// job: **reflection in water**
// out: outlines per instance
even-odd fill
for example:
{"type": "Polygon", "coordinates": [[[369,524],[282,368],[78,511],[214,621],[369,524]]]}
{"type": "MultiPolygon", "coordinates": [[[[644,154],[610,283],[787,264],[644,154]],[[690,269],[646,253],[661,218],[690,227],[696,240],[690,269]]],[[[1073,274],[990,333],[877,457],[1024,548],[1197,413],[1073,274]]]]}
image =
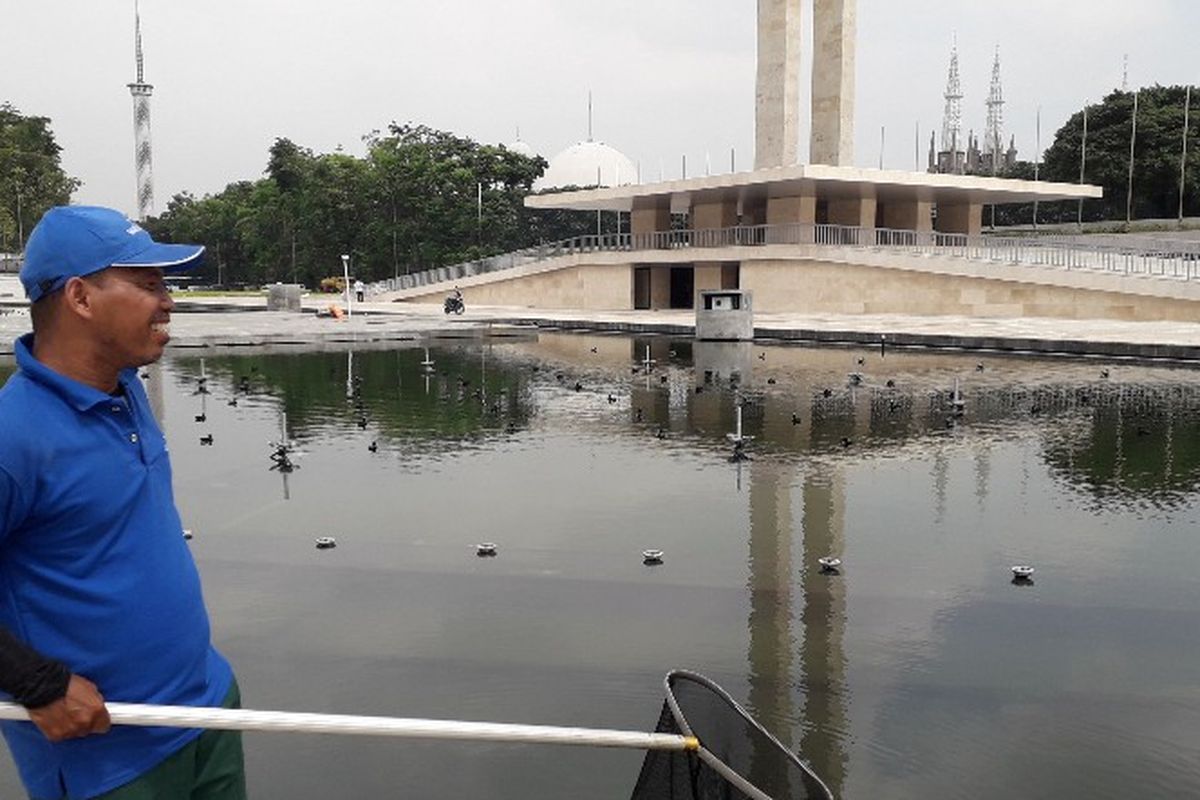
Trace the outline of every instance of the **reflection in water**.
{"type": "Polygon", "coordinates": [[[801,649],[802,687],[805,697],[804,730],[799,750],[811,763],[837,796],[841,796],[847,765],[845,746],[846,719],[845,657],[843,650],[843,638],[846,621],[845,582],[840,575],[824,573],[816,567],[816,559],[826,555],[842,557],[845,545],[846,502],[843,477],[840,469],[835,467],[825,474],[806,475],[803,487],[803,517],[804,567],[801,571],[803,607],[799,615],[803,630],[801,649]]]}
{"type": "MultiPolygon", "coordinates": [[[[1097,794],[1133,794],[1143,787],[1098,763],[1092,748],[1136,771],[1134,755],[1155,766],[1156,796],[1196,795],[1200,777],[1173,743],[1192,741],[1200,719],[1190,667],[1200,657],[1193,637],[1163,634],[1191,629],[1197,596],[1193,529],[1200,486],[1200,380],[1194,372],[1121,366],[1102,381],[1094,364],[990,359],[980,373],[974,356],[705,344],[646,337],[551,335],[533,340],[437,348],[430,371],[419,349],[176,357],[150,368],[147,389],[171,442],[196,551],[225,636],[261,705],[537,722],[631,725],[668,667],[710,669],[772,732],[811,763],[840,797],[1011,796],[1028,788],[1011,764],[1028,764],[1063,796],[1105,774],[1097,794]],[[312,453],[295,475],[270,476],[269,441],[278,439],[312,453]],[[727,440],[740,399],[753,460],[732,467],[727,440]],[[1038,566],[1037,585],[1013,587],[1008,567],[1027,555],[1038,566]],[[648,571],[635,556],[651,544],[669,552],[665,565],[648,571]],[[502,541],[501,557],[483,562],[470,547],[480,540],[502,541]],[[846,556],[844,574],[821,574],[816,558],[846,556]],[[330,533],[345,545],[317,556],[311,537],[330,533]],[[1095,742],[1117,729],[1126,755],[1095,742]],[[958,378],[966,409],[958,415],[948,395],[958,378]],[[199,448],[196,435],[211,426],[217,446],[199,448]],[[213,397],[194,393],[204,374],[213,397]]],[[[289,796],[285,782],[328,781],[354,797],[389,793],[383,774],[431,772],[421,796],[621,797],[623,764],[585,755],[409,750],[338,749],[330,764],[296,779],[310,750],[255,741],[267,796],[289,796]]],[[[760,759],[751,778],[782,793],[764,767],[760,759]]]]}
{"type": "Polygon", "coordinates": [[[1157,387],[1115,386],[1106,391],[1088,394],[1084,405],[1068,409],[1063,423],[1046,432],[1043,456],[1055,474],[1097,499],[1171,505],[1184,500],[1200,487],[1200,392],[1192,386],[1157,387]]]}
{"type": "Polygon", "coordinates": [[[935,448],[932,457],[932,472],[933,496],[935,512],[935,519],[939,524],[943,522],[945,518],[947,498],[947,491],[949,483],[949,456],[945,446],[935,448]]]}
{"type": "MultiPolygon", "coordinates": [[[[763,461],[752,464],[750,470],[749,508],[750,512],[749,583],[750,614],[748,624],[749,691],[746,708],[777,734],[782,743],[791,750],[790,722],[794,718],[791,694],[792,661],[796,643],[791,631],[793,570],[791,554],[792,529],[789,467],[763,461]]],[[[770,793],[774,793],[773,776],[763,771],[774,763],[769,754],[755,754],[752,759],[751,781],[770,793]]],[[[791,794],[783,790],[780,795],[786,797],[791,794]]]]}
{"type": "Polygon", "coordinates": [[[988,484],[991,471],[991,461],[990,457],[991,445],[985,442],[977,447],[972,458],[974,464],[975,484],[975,495],[982,509],[988,494],[988,484]]]}
{"type": "MultiPolygon", "coordinates": [[[[632,427],[616,433],[635,434],[660,428],[703,447],[721,446],[725,434],[734,428],[737,397],[744,399],[744,425],[759,452],[776,456],[819,454],[857,459],[868,453],[890,458],[906,446],[935,444],[969,429],[977,440],[998,441],[1032,430],[1045,442],[1044,457],[1060,478],[1102,497],[1127,491],[1142,497],[1192,493],[1200,483],[1200,387],[1192,384],[1071,384],[1063,369],[1029,370],[1010,360],[963,379],[966,414],[955,416],[948,397],[956,375],[974,371],[975,358],[901,354],[868,356],[865,376],[858,386],[846,380],[854,352],[771,348],[769,358],[755,345],[563,335],[526,343],[438,351],[433,370],[422,368],[422,350],[346,352],[340,365],[335,354],[226,356],[207,359],[210,383],[222,380],[230,389],[253,373],[257,392],[279,395],[300,439],[366,416],[385,439],[410,444],[428,438],[468,439],[525,427],[551,398],[546,389],[581,387],[580,395],[610,399],[606,407],[623,410],[632,427]],[[640,366],[646,345],[657,365],[651,376],[640,366]],[[353,398],[361,395],[365,404],[357,416],[353,398]]],[[[975,472],[980,500],[987,492],[989,469],[985,449],[975,451],[975,472]]],[[[945,456],[937,456],[934,469],[935,505],[944,512],[945,456]]],[[[194,378],[198,362],[181,361],[184,378],[194,378]]],[[[1081,380],[1096,368],[1079,366],[1081,380]]],[[[1164,377],[1146,369],[1140,373],[1161,381],[1164,377]]],[[[1188,378],[1190,373],[1168,373],[1168,378],[1188,378]]]]}

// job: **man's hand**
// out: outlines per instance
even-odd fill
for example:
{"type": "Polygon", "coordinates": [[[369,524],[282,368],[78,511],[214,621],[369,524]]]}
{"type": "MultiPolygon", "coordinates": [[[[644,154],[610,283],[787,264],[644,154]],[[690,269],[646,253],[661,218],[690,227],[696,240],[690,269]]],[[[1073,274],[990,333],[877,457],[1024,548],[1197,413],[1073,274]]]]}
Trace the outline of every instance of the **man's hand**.
{"type": "Polygon", "coordinates": [[[60,699],[42,707],[28,710],[30,718],[48,739],[55,742],[107,732],[111,725],[110,717],[101,694],[93,683],[78,675],[72,675],[65,695],[60,699]]]}

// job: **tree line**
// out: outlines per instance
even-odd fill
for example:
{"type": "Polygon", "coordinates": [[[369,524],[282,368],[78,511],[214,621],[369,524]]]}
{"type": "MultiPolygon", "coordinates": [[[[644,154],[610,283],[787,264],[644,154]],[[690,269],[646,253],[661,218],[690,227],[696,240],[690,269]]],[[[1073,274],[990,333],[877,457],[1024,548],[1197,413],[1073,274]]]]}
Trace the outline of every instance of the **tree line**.
{"type": "Polygon", "coordinates": [[[21,251],[30,230],[49,208],[67,203],[80,184],[78,180],[67,175],[61,166],[61,148],[57,143],[51,128],[51,120],[41,116],[25,116],[9,102],[0,103],[0,252],[21,251]]]}
{"type": "MultiPolygon", "coordinates": [[[[548,162],[423,125],[393,123],[364,137],[367,154],[317,153],[286,138],[278,138],[268,150],[262,178],[232,182],[221,191],[199,198],[186,191],[175,195],[162,213],[144,223],[161,240],[206,244],[210,254],[200,280],[217,283],[254,285],[282,280],[316,286],[321,278],[340,272],[342,254],[350,255],[356,277],[371,281],[597,232],[596,213],[528,210],[523,203],[548,162]]],[[[1060,127],[1036,172],[1040,180],[1073,183],[1083,181],[1104,187],[1104,199],[1083,202],[1084,221],[1125,220],[1134,94],[1117,90],[1087,109],[1086,162],[1084,156],[1083,109],[1060,127]]],[[[49,118],[23,115],[8,102],[0,105],[0,251],[19,250],[33,225],[49,207],[67,202],[81,183],[64,172],[49,118]]],[[[1154,86],[1138,92],[1137,136],[1133,157],[1133,218],[1172,219],[1178,213],[1186,86],[1154,86]]],[[[1185,216],[1200,216],[1200,109],[1188,119],[1189,145],[1183,195],[1185,216]]],[[[1078,202],[1039,203],[1039,223],[1074,222],[1079,212],[1078,202]]],[[[997,206],[997,225],[1032,223],[1033,206],[997,206]]],[[[616,215],[604,214],[599,228],[607,234],[629,226],[616,215]]],[[[1020,161],[1005,177],[1034,179],[1035,164],[1020,161]]]]}
{"type": "Polygon", "coordinates": [[[230,183],[223,191],[199,199],[187,192],[175,195],[161,215],[144,223],[155,236],[167,241],[204,243],[209,248],[206,278],[225,284],[258,284],[280,281],[316,286],[322,277],[341,273],[341,254],[349,254],[354,277],[371,281],[486,257],[568,237],[595,232],[595,220],[560,212],[541,212],[525,209],[524,200],[547,166],[547,161],[425,126],[391,124],[385,133],[374,132],[365,137],[368,152],[361,158],[339,152],[319,154],[286,138],[278,138],[269,150],[263,179],[230,183]]]}
{"type": "MultiPolygon", "coordinates": [[[[1131,143],[1133,154],[1131,219],[1174,219],[1179,215],[1185,115],[1188,110],[1188,86],[1155,86],[1137,91],[1137,136],[1133,136],[1135,92],[1113,91],[1100,102],[1074,113],[1058,130],[1040,165],[1023,160],[1003,177],[1048,181],[1076,184],[1082,182],[1104,187],[1104,198],[1082,202],[1083,222],[1125,221],[1130,183],[1131,143]]],[[[1200,89],[1192,87],[1187,119],[1187,155],[1183,186],[1183,216],[1200,217],[1200,89]]],[[[1081,213],[1078,200],[1038,204],[1037,221],[1041,224],[1077,222],[1081,213]]],[[[997,225],[1031,224],[1034,220],[1033,204],[997,206],[997,225]]]]}

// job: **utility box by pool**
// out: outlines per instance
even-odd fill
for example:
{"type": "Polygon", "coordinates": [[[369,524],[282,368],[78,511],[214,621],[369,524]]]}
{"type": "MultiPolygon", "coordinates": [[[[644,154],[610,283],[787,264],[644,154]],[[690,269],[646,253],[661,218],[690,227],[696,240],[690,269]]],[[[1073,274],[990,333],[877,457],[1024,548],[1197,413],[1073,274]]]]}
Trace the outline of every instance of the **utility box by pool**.
{"type": "Polygon", "coordinates": [[[275,311],[289,311],[298,312],[302,311],[301,298],[303,287],[298,284],[287,284],[277,283],[269,286],[267,301],[268,310],[275,311]]]}
{"type": "Polygon", "coordinates": [[[748,341],[753,339],[754,329],[752,302],[752,292],[737,290],[712,290],[700,292],[700,302],[697,307],[696,316],[696,339],[703,341],[748,341]]]}

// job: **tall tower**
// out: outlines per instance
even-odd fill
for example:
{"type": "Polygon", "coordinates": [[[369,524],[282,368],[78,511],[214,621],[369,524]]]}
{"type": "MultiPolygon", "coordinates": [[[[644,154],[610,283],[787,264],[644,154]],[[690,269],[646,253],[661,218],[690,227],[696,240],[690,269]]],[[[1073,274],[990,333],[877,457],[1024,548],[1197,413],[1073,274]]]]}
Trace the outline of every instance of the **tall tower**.
{"type": "Polygon", "coordinates": [[[987,118],[983,148],[983,155],[991,157],[991,167],[993,175],[998,171],[1002,150],[1003,124],[1003,108],[1004,102],[1001,81],[1001,66],[999,49],[997,45],[987,106],[987,118]]]}
{"type": "Polygon", "coordinates": [[[957,45],[956,40],[952,49],[945,99],[945,106],[942,130],[941,148],[943,152],[956,153],[961,150],[963,145],[962,134],[962,102],[963,96],[961,86],[957,45]]]}
{"type": "Polygon", "coordinates": [[[137,183],[137,197],[138,219],[141,220],[153,214],[154,208],[150,114],[150,100],[154,87],[144,81],[143,57],[138,0],[135,0],[135,31],[136,81],[127,85],[131,93],[133,101],[135,133],[135,159],[137,183]]]}
{"type": "Polygon", "coordinates": [[[812,116],[809,159],[811,163],[835,166],[853,166],[854,132],[857,0],[813,0],[812,116]]]}
{"type": "Polygon", "coordinates": [[[758,25],[756,97],[755,169],[793,166],[798,160],[800,108],[801,0],[758,0],[758,25]]]}

